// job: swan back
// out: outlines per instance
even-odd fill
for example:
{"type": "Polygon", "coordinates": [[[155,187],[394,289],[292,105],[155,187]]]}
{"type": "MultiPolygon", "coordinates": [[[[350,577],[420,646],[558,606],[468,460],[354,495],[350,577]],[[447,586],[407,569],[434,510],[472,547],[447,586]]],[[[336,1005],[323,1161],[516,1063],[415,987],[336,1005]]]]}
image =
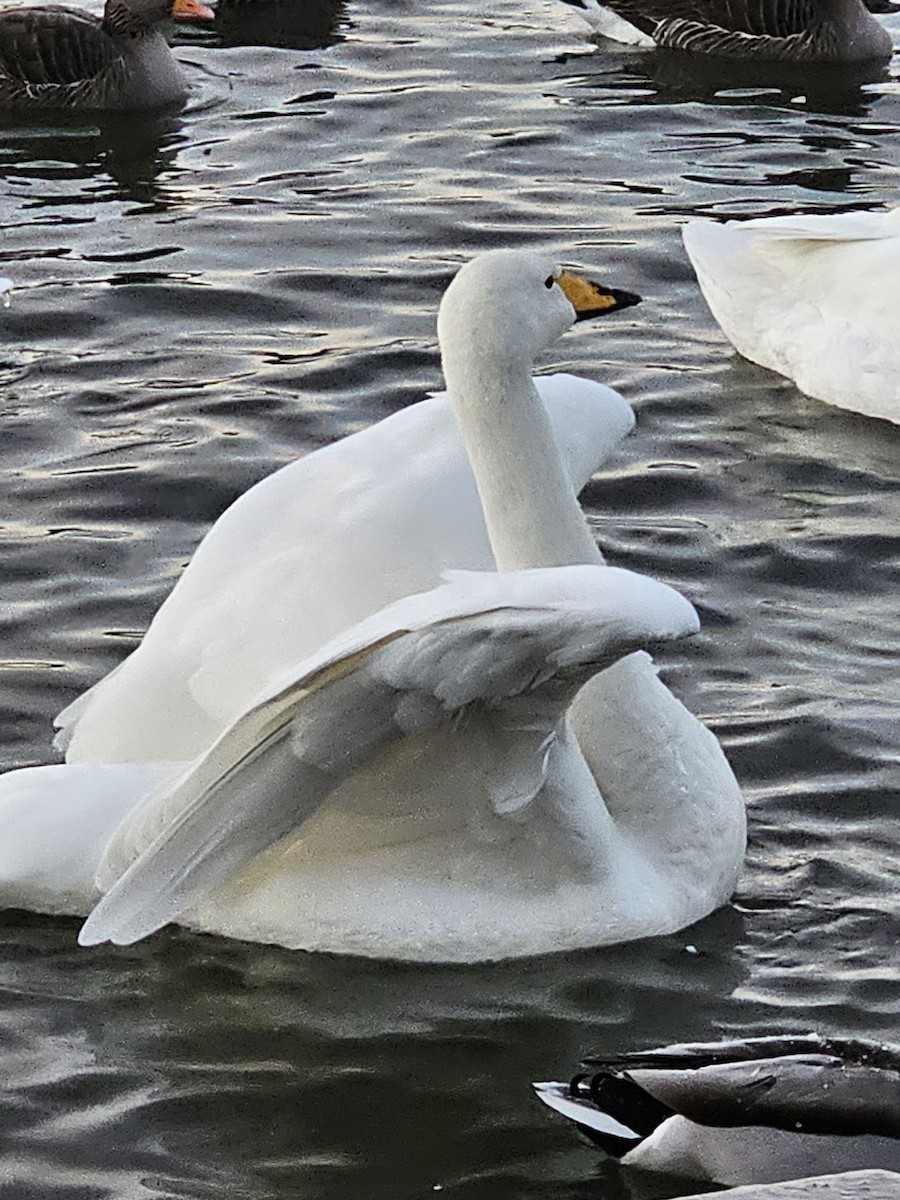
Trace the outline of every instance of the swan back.
{"type": "Polygon", "coordinates": [[[896,315],[900,307],[900,208],[890,212],[771,218],[721,224],[704,221],[689,222],[683,229],[685,246],[710,309],[729,340],[747,358],[791,378],[805,393],[842,407],[900,423],[900,357],[896,337],[896,315]]]}
{"type": "MultiPolygon", "coordinates": [[[[69,761],[187,760],[205,749],[226,724],[247,708],[285,662],[299,662],[337,633],[402,596],[434,587],[447,568],[491,569],[493,559],[475,483],[447,394],[441,393],[286,466],[259,482],[226,510],[200,544],[175,589],[160,608],[138,648],[122,664],[60,714],[61,740],[69,761]]],[[[566,374],[537,379],[572,489],[577,492],[634,425],[632,408],[613,389],[566,374]]]]}

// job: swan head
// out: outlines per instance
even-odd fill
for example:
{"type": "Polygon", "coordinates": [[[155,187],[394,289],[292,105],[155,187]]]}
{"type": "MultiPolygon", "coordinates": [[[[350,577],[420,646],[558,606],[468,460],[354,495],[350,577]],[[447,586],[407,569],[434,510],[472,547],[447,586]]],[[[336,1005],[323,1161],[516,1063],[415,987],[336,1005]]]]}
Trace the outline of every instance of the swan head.
{"type": "Polygon", "coordinates": [[[439,310],[438,331],[446,371],[459,357],[482,364],[495,359],[505,372],[516,367],[529,373],[537,357],[576,321],[602,315],[640,303],[639,295],[592,282],[566,271],[546,253],[517,250],[496,250],[482,253],[461,268],[446,291],[439,310]]]}

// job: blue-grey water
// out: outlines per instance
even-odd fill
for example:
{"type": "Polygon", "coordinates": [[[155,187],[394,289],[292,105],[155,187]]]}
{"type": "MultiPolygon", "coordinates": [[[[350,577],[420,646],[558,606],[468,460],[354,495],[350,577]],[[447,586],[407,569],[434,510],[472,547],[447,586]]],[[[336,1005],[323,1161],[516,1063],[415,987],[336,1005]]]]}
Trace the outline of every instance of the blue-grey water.
{"type": "Polygon", "coordinates": [[[580,1052],[781,1027],[896,1038],[900,1004],[897,806],[900,547],[900,429],[827,407],[733,355],[706,311],[680,247],[678,223],[691,216],[842,210],[900,203],[900,84],[890,70],[749,73],[592,43],[575,14],[558,0],[222,1],[215,31],[180,39],[195,90],[180,116],[0,120],[2,187],[0,270],[18,285],[0,328],[0,766],[52,762],[51,717],[132,648],[207,527],[233,498],[278,465],[411,403],[440,381],[433,322],[440,293],[456,266],[481,246],[539,245],[646,297],[642,307],[568,333],[547,362],[615,384],[636,404],[639,427],[585,499],[609,560],[664,577],[690,595],[703,613],[703,635],[665,655],[666,679],[722,738],[748,797],[751,831],[746,870],[734,905],[678,936],[567,956],[472,968],[417,967],[293,953],[171,930],[131,949],[79,950],[76,921],[0,913],[0,1192],[5,1200],[177,1197],[504,1200],[675,1195],[678,1183],[630,1181],[533,1102],[528,1081],[570,1073],[580,1052]]]}

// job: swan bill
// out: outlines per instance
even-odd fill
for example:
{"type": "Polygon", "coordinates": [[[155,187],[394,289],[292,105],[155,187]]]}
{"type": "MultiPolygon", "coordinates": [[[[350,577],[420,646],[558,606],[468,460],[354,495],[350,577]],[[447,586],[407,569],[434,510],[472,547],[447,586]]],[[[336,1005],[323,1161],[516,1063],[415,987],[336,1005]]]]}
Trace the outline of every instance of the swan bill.
{"type": "Polygon", "coordinates": [[[624,290],[611,288],[592,282],[570,272],[563,272],[558,276],[556,281],[575,310],[576,322],[639,304],[642,300],[639,295],[624,290]]]}

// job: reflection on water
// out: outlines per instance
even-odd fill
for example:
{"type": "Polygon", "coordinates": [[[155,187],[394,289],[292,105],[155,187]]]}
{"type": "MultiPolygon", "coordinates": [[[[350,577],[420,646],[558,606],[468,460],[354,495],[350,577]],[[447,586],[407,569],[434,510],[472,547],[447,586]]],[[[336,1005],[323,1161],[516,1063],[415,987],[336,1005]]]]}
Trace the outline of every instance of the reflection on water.
{"type": "Polygon", "coordinates": [[[531,1101],[529,1080],[570,1072],[581,1053],[775,1027],[894,1037],[900,1007],[897,690],[900,493],[896,428],[828,408],[733,354],[706,311],[679,243],[684,216],[842,210],[900,202],[900,89],[885,73],[741,77],[667,56],[593,46],[563,3],[500,0],[489,15],[467,3],[222,3],[215,29],[178,46],[196,87],[185,111],[137,118],[0,120],[4,229],[0,266],[17,284],[11,307],[0,309],[0,556],[0,758],[4,767],[50,761],[51,716],[132,648],[208,525],[244,489],[282,463],[414,401],[441,381],[433,325],[438,297],[455,265],[482,245],[538,245],[645,296],[645,304],[602,329],[579,326],[557,345],[553,364],[618,385],[637,406],[638,430],[585,494],[593,526],[611,562],[656,574],[684,590],[702,611],[703,633],[665,656],[666,680],[722,737],[751,803],[751,845],[737,906],[678,936],[607,951],[474,969],[410,967],[299,955],[172,931],[130,950],[78,950],[73,922],[6,913],[0,979],[4,1197],[409,1196],[444,1190],[468,1198],[625,1196],[634,1185],[531,1101]]]}
{"type": "Polygon", "coordinates": [[[347,18],[343,0],[309,0],[299,4],[292,0],[222,0],[217,6],[213,33],[216,44],[226,47],[258,45],[298,50],[313,50],[330,46],[343,39],[341,28],[347,18]]]}
{"type": "Polygon", "coordinates": [[[660,49],[631,54],[623,65],[621,54],[602,47],[595,54],[562,61],[579,63],[585,88],[602,88],[613,93],[600,103],[617,103],[617,93],[622,92],[621,102],[632,104],[658,104],[713,103],[724,108],[762,105],[810,113],[862,117],[877,103],[879,87],[893,79],[887,64],[876,62],[837,67],[811,65],[793,66],[780,63],[758,63],[697,57],[660,49]]]}
{"type": "MultiPolygon", "coordinates": [[[[693,928],[681,939],[662,939],[620,949],[475,968],[428,968],[292,953],[172,932],[147,945],[86,955],[48,935],[48,923],[24,916],[9,922],[0,985],[24,1030],[1,1054],[7,1086],[36,1106],[62,1103],[71,1111],[64,1130],[48,1144],[43,1122],[18,1127],[19,1152],[56,1174],[78,1160],[110,1187],[124,1184],[132,1172],[151,1172],[182,1195],[213,1182],[233,1194],[330,1196],[349,1188],[370,1196],[419,1195],[439,1185],[477,1194],[555,1184],[557,1159],[582,1161],[589,1177],[596,1171],[595,1154],[572,1143],[570,1132],[543,1117],[531,1096],[530,1079],[571,1070],[582,1051],[635,1045],[635,1029],[654,1039],[668,1034],[674,998],[686,998],[683,1032],[692,1037],[708,1031],[744,972],[734,954],[742,926],[735,913],[723,913],[693,928]],[[38,1062],[30,1057],[30,1042],[47,1026],[55,1031],[38,1062]],[[549,1144],[550,1158],[536,1173],[535,1139],[549,1144]],[[114,1161],[103,1147],[118,1147],[114,1161]]],[[[617,1171],[609,1170],[612,1195],[620,1194],[617,1171]]],[[[753,1006],[742,1006],[752,1024],[753,1006]]]]}
{"type": "MultiPolygon", "coordinates": [[[[22,211],[29,221],[40,220],[44,209],[58,209],[61,205],[86,206],[91,210],[80,219],[91,220],[94,205],[105,200],[123,200],[146,204],[156,204],[162,197],[157,185],[158,176],[171,170],[183,140],[181,116],[170,114],[148,114],[139,122],[114,115],[66,116],[42,114],[26,125],[4,132],[0,158],[10,197],[22,199],[22,211]]],[[[7,257],[20,257],[6,250],[7,257]]],[[[79,218],[73,213],[70,222],[79,218]]]]}

